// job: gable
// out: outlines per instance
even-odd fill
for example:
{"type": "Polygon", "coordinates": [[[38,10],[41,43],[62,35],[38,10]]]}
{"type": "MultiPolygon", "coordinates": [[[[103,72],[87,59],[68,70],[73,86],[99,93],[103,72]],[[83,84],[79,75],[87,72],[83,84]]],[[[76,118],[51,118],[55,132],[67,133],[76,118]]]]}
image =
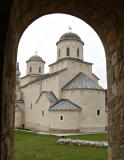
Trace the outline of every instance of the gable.
{"type": "Polygon", "coordinates": [[[82,73],[80,73],[76,76],[62,88],[63,90],[78,89],[93,89],[100,90],[104,90],[102,87],[93,80],[90,78],[85,74],[81,72],[82,73]]]}
{"type": "Polygon", "coordinates": [[[80,111],[81,109],[79,106],[71,102],[71,101],[67,99],[63,99],[59,101],[51,106],[50,105],[49,111],[80,111]]]}
{"type": "Polygon", "coordinates": [[[39,96],[37,100],[36,99],[36,103],[38,103],[41,97],[44,96],[45,96],[50,103],[52,103],[52,104],[57,102],[57,98],[56,97],[52,91],[42,91],[39,96]]]}

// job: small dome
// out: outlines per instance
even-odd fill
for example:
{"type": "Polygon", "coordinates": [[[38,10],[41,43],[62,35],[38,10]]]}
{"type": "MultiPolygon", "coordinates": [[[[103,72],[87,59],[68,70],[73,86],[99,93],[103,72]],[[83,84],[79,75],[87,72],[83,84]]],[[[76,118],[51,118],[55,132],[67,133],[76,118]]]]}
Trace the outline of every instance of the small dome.
{"type": "Polygon", "coordinates": [[[43,60],[40,56],[36,55],[34,55],[30,57],[29,60],[42,60],[43,62],[43,60]]]}
{"type": "Polygon", "coordinates": [[[71,32],[67,33],[66,33],[62,35],[57,43],[61,42],[59,41],[70,40],[75,40],[79,41],[83,43],[83,42],[80,37],[76,34],[71,32]]]}
{"type": "Polygon", "coordinates": [[[41,61],[45,63],[43,59],[39,56],[38,55],[34,55],[32,56],[31,56],[27,62],[30,61],[41,61]]]}

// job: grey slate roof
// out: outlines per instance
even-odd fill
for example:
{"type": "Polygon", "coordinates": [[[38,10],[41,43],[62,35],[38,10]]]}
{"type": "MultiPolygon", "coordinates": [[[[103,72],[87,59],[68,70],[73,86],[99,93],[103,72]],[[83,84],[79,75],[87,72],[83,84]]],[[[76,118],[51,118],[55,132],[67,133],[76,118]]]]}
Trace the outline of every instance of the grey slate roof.
{"type": "Polygon", "coordinates": [[[69,110],[74,111],[80,111],[81,109],[79,106],[73,103],[67,99],[63,99],[59,101],[53,105],[49,107],[49,111],[71,111],[69,110]]]}
{"type": "Polygon", "coordinates": [[[79,62],[80,63],[92,65],[94,63],[87,62],[77,58],[67,57],[59,59],[57,61],[49,65],[50,66],[54,65],[55,64],[59,64],[57,63],[61,62],[65,60],[69,60],[75,62],[79,62]]]}
{"type": "Polygon", "coordinates": [[[41,61],[45,63],[45,62],[41,57],[37,55],[34,55],[30,57],[29,60],[26,61],[26,63],[30,61],[41,61]]]}
{"type": "Polygon", "coordinates": [[[23,86],[19,87],[20,88],[24,88],[31,84],[38,82],[42,80],[53,76],[58,74],[67,70],[68,69],[62,69],[62,70],[52,73],[48,73],[43,75],[39,75],[35,78],[37,79],[35,79],[30,82],[29,82],[23,86]]]}
{"type": "Polygon", "coordinates": [[[76,76],[68,83],[62,88],[63,90],[76,89],[92,89],[101,90],[105,90],[94,81],[86,75],[85,74],[81,72],[82,73],[80,73],[76,76]]]}
{"type": "Polygon", "coordinates": [[[63,34],[60,38],[60,40],[64,40],[68,39],[71,40],[69,39],[80,40],[81,42],[81,39],[77,34],[70,32],[63,34]]]}
{"type": "Polygon", "coordinates": [[[80,37],[76,34],[71,32],[70,32],[63,34],[60,38],[58,42],[56,43],[57,45],[60,41],[69,40],[74,40],[79,41],[84,44],[80,37]]]}
{"type": "Polygon", "coordinates": [[[42,91],[36,102],[36,104],[39,100],[42,94],[45,94],[48,99],[50,102],[51,103],[56,103],[58,100],[52,91],[42,91]]]}

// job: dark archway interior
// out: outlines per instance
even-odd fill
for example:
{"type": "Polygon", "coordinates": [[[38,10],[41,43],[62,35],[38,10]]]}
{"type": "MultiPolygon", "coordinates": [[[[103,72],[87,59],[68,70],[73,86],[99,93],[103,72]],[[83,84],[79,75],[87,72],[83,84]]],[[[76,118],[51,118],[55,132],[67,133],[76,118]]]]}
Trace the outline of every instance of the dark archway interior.
{"type": "Polygon", "coordinates": [[[0,143],[1,160],[14,160],[14,135],[13,131],[15,94],[15,74],[17,51],[18,43],[21,36],[23,32],[29,24],[41,16],[48,14],[55,13],[64,13],[72,15],[78,17],[86,22],[91,25],[100,37],[103,43],[105,49],[107,62],[108,93],[108,105],[109,109],[108,114],[108,142],[109,140],[108,159],[111,160],[124,160],[124,95],[124,32],[124,0],[105,0],[101,1],[97,0],[92,1],[90,0],[73,0],[69,1],[65,0],[52,0],[54,1],[46,0],[9,0],[5,0],[1,3],[0,10],[1,22],[0,29],[1,33],[0,40],[0,93],[0,133],[1,138],[0,143]]]}

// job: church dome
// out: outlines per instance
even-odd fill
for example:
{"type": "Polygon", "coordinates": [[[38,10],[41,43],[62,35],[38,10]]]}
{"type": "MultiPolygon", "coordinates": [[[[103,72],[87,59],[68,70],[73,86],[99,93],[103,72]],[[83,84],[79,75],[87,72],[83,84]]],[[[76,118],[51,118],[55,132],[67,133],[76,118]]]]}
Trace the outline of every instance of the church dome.
{"type": "Polygon", "coordinates": [[[66,33],[62,35],[57,43],[61,42],[59,41],[70,40],[74,40],[79,41],[83,43],[83,42],[80,37],[76,34],[71,32],[67,32],[69,33],[66,33]]]}
{"type": "Polygon", "coordinates": [[[44,62],[44,61],[41,57],[37,55],[32,55],[34,56],[31,56],[27,62],[30,61],[40,61],[44,62]]]}
{"type": "Polygon", "coordinates": [[[39,60],[43,61],[43,60],[40,56],[36,55],[34,55],[30,57],[29,60],[39,60]]]}
{"type": "Polygon", "coordinates": [[[70,32],[71,33],[66,33],[61,36],[60,39],[61,40],[68,40],[72,39],[77,40],[81,40],[81,39],[77,34],[70,32]]]}

